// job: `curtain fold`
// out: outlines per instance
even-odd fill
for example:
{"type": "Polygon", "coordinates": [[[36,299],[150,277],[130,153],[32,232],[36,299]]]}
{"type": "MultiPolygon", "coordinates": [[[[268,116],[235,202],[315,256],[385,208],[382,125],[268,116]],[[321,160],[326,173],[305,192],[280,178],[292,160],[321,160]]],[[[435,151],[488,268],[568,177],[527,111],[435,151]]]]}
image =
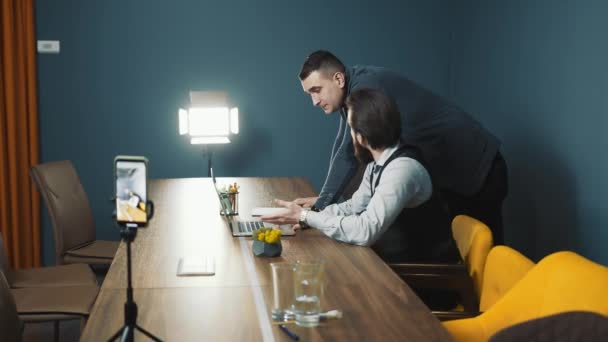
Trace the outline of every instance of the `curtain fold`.
{"type": "Polygon", "coordinates": [[[40,198],[37,190],[29,175],[30,168],[39,162],[39,140],[36,83],[36,56],[34,0],[0,0],[0,174],[0,230],[3,235],[10,264],[15,269],[40,266],[41,257],[40,230],[40,198]]]}

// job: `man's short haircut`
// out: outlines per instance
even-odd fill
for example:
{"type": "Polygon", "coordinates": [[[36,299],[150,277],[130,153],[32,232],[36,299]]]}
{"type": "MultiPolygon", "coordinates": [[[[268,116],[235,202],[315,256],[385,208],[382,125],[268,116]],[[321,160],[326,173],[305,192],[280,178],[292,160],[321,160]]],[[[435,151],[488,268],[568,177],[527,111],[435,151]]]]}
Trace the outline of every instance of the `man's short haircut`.
{"type": "Polygon", "coordinates": [[[364,88],[355,91],[348,96],[346,100],[346,105],[351,115],[351,127],[355,132],[360,134],[365,138],[372,149],[388,148],[399,143],[401,132],[401,117],[397,105],[393,99],[382,92],[378,90],[364,88]]]}
{"type": "Polygon", "coordinates": [[[324,50],[318,50],[309,55],[303,64],[299,76],[300,80],[306,79],[311,73],[315,71],[319,71],[327,75],[329,74],[332,75],[336,72],[340,72],[345,73],[345,66],[336,56],[329,52],[324,50]]]}

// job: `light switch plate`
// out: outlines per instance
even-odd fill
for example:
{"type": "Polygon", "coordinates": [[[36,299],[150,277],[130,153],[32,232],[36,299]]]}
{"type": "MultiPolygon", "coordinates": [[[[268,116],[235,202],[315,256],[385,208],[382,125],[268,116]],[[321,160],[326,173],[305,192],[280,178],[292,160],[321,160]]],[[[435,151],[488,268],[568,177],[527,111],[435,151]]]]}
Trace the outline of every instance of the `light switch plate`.
{"type": "Polygon", "coordinates": [[[56,40],[38,40],[37,43],[37,49],[38,53],[45,53],[58,54],[60,51],[60,41],[56,40]]]}

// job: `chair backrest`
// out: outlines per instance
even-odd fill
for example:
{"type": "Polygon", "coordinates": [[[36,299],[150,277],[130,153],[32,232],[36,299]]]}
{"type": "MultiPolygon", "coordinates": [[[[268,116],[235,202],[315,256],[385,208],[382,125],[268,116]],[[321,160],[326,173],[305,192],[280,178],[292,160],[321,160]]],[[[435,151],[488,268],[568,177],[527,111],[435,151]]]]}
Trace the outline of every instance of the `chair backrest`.
{"type": "Polygon", "coordinates": [[[51,162],[37,165],[32,167],[31,174],[41,193],[50,215],[53,227],[55,240],[55,254],[57,264],[63,264],[63,256],[65,252],[73,248],[89,243],[95,239],[95,227],[93,217],[88,199],[74,166],[69,160],[51,162]]]}
{"type": "Polygon", "coordinates": [[[562,313],[543,317],[524,322],[504,329],[500,331],[490,338],[489,342],[533,341],[536,342],[558,342],[591,341],[608,341],[608,317],[596,313],[584,311],[569,311],[562,313]]]}
{"type": "Polygon", "coordinates": [[[22,339],[21,325],[16,306],[15,301],[3,272],[0,272],[0,333],[2,341],[13,342],[21,341],[22,339]]]}
{"type": "Polygon", "coordinates": [[[504,328],[528,320],[568,311],[589,311],[608,316],[608,297],[606,293],[608,286],[608,267],[600,265],[572,252],[565,251],[554,253],[544,258],[535,266],[506,294],[487,311],[475,318],[488,337],[504,328]]]}
{"type": "Polygon", "coordinates": [[[488,254],[484,269],[483,282],[480,300],[480,312],[486,311],[501,298],[534,267],[535,263],[516,250],[506,246],[494,246],[488,254]]]}
{"type": "Polygon", "coordinates": [[[463,260],[473,281],[474,288],[478,297],[480,297],[483,281],[483,274],[487,256],[493,244],[493,238],[490,229],[482,222],[466,215],[457,215],[452,222],[452,229],[453,237],[456,242],[458,249],[463,260]]]}

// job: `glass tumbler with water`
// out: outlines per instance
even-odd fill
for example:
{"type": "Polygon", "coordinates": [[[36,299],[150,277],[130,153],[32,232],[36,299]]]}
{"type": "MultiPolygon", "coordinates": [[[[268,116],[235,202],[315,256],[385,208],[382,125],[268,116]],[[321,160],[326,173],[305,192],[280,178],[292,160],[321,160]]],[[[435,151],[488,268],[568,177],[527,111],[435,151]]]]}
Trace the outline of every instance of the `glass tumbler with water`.
{"type": "Polygon", "coordinates": [[[270,263],[272,273],[273,291],[273,296],[272,317],[273,321],[287,321],[294,320],[295,316],[294,311],[294,268],[295,264],[286,262],[282,263],[270,263]]]}
{"type": "Polygon", "coordinates": [[[325,265],[324,260],[317,260],[313,261],[298,261],[295,265],[295,279],[294,283],[295,299],[295,306],[296,324],[300,326],[309,327],[314,327],[319,324],[320,302],[323,292],[325,265]]]}

